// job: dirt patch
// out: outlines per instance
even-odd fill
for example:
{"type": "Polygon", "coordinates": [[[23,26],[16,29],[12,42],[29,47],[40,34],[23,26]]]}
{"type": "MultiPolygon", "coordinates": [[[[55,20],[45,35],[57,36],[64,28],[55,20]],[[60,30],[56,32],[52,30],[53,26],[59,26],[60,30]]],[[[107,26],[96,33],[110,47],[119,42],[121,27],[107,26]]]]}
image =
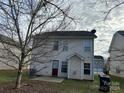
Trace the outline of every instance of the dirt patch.
{"type": "Polygon", "coordinates": [[[35,81],[36,82],[24,83],[22,87],[23,88],[18,89],[14,89],[14,83],[11,83],[0,85],[0,93],[61,93],[55,90],[55,89],[51,87],[52,85],[52,83],[43,82],[35,81]]]}

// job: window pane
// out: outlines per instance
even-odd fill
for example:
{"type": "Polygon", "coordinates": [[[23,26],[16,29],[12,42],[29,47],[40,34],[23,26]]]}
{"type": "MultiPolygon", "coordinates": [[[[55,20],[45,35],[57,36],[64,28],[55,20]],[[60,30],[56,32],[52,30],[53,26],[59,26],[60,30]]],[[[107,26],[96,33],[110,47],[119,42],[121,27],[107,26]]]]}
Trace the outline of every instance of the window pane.
{"type": "Polygon", "coordinates": [[[54,41],[53,50],[58,50],[59,48],[59,41],[54,41]]]}
{"type": "Polygon", "coordinates": [[[62,62],[61,72],[67,73],[67,62],[62,61],[64,62],[62,62]]]}
{"type": "Polygon", "coordinates": [[[84,70],[84,74],[86,75],[90,75],[90,70],[84,70]]]}
{"type": "Polygon", "coordinates": [[[91,50],[91,48],[89,47],[85,47],[85,52],[90,52],[91,50]]]}
{"type": "Polygon", "coordinates": [[[90,66],[90,63],[84,63],[84,68],[88,68],[89,70],[90,66]]]}
{"type": "Polygon", "coordinates": [[[89,75],[90,73],[90,63],[84,63],[84,74],[89,75]]]}
{"type": "Polygon", "coordinates": [[[63,41],[63,51],[68,51],[68,42],[67,41],[63,41]]]}
{"type": "Polygon", "coordinates": [[[87,52],[91,51],[91,45],[92,47],[91,40],[84,40],[84,50],[87,52]]]}
{"type": "Polygon", "coordinates": [[[90,47],[91,45],[91,40],[84,40],[84,43],[86,47],[90,47]]]}

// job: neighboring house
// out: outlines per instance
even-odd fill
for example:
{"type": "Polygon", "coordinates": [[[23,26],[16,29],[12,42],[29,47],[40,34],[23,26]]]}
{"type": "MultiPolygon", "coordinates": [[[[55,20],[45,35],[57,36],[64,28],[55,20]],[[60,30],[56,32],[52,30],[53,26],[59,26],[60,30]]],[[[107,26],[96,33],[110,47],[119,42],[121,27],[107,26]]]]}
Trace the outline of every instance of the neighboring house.
{"type": "Polygon", "coordinates": [[[94,72],[96,73],[103,72],[104,66],[104,58],[102,56],[96,55],[94,57],[94,72]]]}
{"type": "Polygon", "coordinates": [[[19,54],[19,50],[16,48],[14,44],[15,44],[17,43],[13,43],[12,39],[9,38],[5,36],[0,34],[0,70],[3,70],[14,69],[18,67],[18,64],[16,59],[11,53],[11,51],[16,54],[19,54]]]}
{"type": "Polygon", "coordinates": [[[119,77],[124,77],[124,31],[120,31],[116,32],[113,36],[113,40],[112,38],[111,44],[109,50],[110,56],[108,61],[110,66],[110,73],[114,75],[121,76],[119,77]]]}
{"type": "Polygon", "coordinates": [[[93,68],[94,52],[94,38],[96,38],[95,32],[97,31],[93,30],[91,32],[85,31],[62,31],[46,32],[35,36],[34,39],[33,46],[35,46],[41,44],[43,45],[36,49],[32,52],[32,63],[30,66],[30,74],[39,75],[49,76],[64,77],[72,79],[78,79],[83,80],[81,79],[93,80],[94,78],[93,68]],[[38,53],[42,53],[38,55],[38,57],[35,55],[38,53]],[[46,51],[48,52],[44,55],[43,53],[47,52],[46,51]],[[46,40],[43,38],[47,37],[46,40]],[[44,39],[46,41],[43,43],[44,39]]]}

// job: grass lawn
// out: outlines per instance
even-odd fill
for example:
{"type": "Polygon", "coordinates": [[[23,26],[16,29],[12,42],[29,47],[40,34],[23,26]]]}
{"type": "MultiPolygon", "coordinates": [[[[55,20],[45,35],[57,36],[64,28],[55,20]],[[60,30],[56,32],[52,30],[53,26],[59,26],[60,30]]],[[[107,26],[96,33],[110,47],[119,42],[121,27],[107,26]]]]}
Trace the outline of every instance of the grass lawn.
{"type": "MultiPolygon", "coordinates": [[[[16,71],[0,71],[0,93],[104,93],[98,90],[99,86],[99,79],[97,75],[95,76],[95,80],[93,81],[88,81],[82,80],[84,81],[78,80],[69,80],[65,79],[62,83],[52,83],[40,81],[32,81],[28,79],[28,75],[26,71],[24,74],[24,80],[23,78],[24,83],[28,84],[30,86],[26,86],[17,91],[18,90],[10,90],[14,85],[14,81],[16,78],[16,71]],[[5,87],[5,90],[9,90],[7,92],[3,92],[3,90],[5,87]],[[11,88],[8,88],[9,87],[11,88]],[[28,89],[28,92],[27,91],[28,89]]],[[[115,89],[117,88],[113,87],[112,90],[108,93],[124,93],[124,78],[114,77],[116,76],[111,76],[112,78],[112,82],[118,82],[120,85],[120,89],[116,90],[115,89]]]]}
{"type": "MultiPolygon", "coordinates": [[[[17,72],[18,71],[12,70],[0,70],[0,84],[3,83],[11,82],[16,80],[17,72]]],[[[24,79],[27,80],[28,79],[28,75],[27,72],[24,72],[24,79]]]]}

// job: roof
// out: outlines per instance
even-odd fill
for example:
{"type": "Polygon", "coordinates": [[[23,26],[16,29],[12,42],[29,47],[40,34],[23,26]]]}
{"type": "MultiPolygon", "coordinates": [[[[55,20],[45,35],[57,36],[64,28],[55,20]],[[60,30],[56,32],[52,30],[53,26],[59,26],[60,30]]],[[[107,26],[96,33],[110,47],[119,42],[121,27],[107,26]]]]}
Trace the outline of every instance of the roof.
{"type": "Polygon", "coordinates": [[[92,31],[91,32],[87,31],[55,31],[51,32],[45,32],[39,35],[46,36],[89,36],[93,38],[94,38],[98,37],[94,34],[96,33],[92,31]]]}
{"type": "Polygon", "coordinates": [[[0,42],[7,42],[8,40],[8,43],[11,39],[8,37],[4,35],[0,34],[0,42]]]}
{"type": "Polygon", "coordinates": [[[118,33],[123,36],[124,36],[124,30],[121,30],[116,32],[118,33]]]}
{"type": "Polygon", "coordinates": [[[19,47],[18,45],[20,44],[16,41],[15,41],[12,39],[4,35],[0,34],[0,42],[2,43],[6,43],[6,44],[14,46],[19,47]]]}
{"type": "Polygon", "coordinates": [[[103,57],[99,55],[95,55],[94,58],[95,59],[105,59],[103,57]]]}
{"type": "Polygon", "coordinates": [[[118,31],[114,34],[112,39],[111,42],[108,52],[110,53],[110,52],[112,48],[113,42],[114,42],[116,37],[117,37],[117,33],[118,34],[124,37],[124,30],[120,30],[118,31]]]}

